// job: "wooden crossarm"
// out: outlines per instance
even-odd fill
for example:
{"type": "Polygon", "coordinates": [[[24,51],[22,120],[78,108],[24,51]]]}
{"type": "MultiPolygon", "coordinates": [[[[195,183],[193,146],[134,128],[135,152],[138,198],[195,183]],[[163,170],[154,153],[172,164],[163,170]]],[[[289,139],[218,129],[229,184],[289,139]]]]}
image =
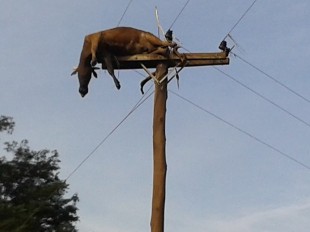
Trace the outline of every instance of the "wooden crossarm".
{"type": "MultiPolygon", "coordinates": [[[[115,57],[115,60],[113,62],[114,69],[141,69],[141,63],[143,63],[146,68],[155,68],[160,63],[166,63],[169,68],[177,66],[181,61],[179,57],[173,54],[168,58],[160,55],[152,54],[141,54],[137,55],[119,57],[115,57]]],[[[225,52],[220,52],[218,53],[183,53],[186,57],[186,67],[202,66],[219,65],[229,65],[229,58],[227,57],[225,52]]],[[[102,66],[103,69],[106,69],[105,63],[102,66]]]]}

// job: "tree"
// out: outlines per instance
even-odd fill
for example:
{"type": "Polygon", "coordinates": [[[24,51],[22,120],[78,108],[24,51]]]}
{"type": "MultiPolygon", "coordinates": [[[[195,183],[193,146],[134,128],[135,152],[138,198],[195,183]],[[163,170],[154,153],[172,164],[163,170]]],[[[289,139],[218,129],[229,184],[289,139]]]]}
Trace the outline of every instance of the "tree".
{"type": "Polygon", "coordinates": [[[9,132],[7,133],[12,133],[12,132],[14,128],[15,124],[12,118],[13,117],[1,116],[0,117],[0,132],[5,131],[9,132]]]}
{"type": "MultiPolygon", "coordinates": [[[[0,231],[13,232],[38,232],[42,231],[53,232],[72,232],[77,231],[73,223],[78,220],[76,203],[79,197],[75,194],[69,198],[63,198],[69,185],[64,181],[59,179],[59,156],[57,151],[42,150],[38,151],[34,151],[29,148],[27,140],[24,140],[20,143],[14,142],[6,143],[6,152],[12,153],[14,157],[10,160],[6,160],[4,156],[0,158],[0,231]]],[[[13,119],[7,120],[1,120],[8,117],[1,116],[0,125],[0,131],[12,132],[14,125],[13,119]]]]}

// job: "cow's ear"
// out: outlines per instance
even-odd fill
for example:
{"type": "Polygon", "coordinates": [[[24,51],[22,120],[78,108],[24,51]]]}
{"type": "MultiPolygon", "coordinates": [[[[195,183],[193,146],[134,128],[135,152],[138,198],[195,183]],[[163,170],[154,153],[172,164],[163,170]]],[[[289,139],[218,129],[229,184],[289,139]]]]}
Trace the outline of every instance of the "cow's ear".
{"type": "Polygon", "coordinates": [[[97,78],[97,74],[95,70],[101,69],[97,67],[93,67],[92,70],[92,72],[95,78],[97,78]]]}
{"type": "Polygon", "coordinates": [[[95,78],[97,78],[97,73],[93,70],[92,72],[95,78]]]}
{"type": "Polygon", "coordinates": [[[71,76],[77,74],[78,72],[78,68],[74,68],[72,74],[71,72],[71,76]]]}

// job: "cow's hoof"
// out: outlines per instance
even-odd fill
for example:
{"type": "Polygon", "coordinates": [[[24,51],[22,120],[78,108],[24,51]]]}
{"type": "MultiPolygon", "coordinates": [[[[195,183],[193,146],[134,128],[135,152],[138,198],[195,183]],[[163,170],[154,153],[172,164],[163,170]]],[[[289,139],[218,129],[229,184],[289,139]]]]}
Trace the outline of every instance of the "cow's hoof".
{"type": "Polygon", "coordinates": [[[121,87],[120,83],[116,83],[116,88],[119,90],[121,87]]]}

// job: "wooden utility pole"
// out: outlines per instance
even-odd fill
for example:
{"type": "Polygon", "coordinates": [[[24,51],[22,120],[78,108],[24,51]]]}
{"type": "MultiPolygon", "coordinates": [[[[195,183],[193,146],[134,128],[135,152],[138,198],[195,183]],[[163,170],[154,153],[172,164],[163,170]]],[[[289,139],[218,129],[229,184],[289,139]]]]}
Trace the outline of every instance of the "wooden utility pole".
{"type": "MultiPolygon", "coordinates": [[[[166,148],[165,126],[166,116],[167,85],[167,77],[160,85],[156,84],[155,87],[154,103],[153,124],[153,187],[152,207],[151,224],[151,232],[163,232],[164,230],[165,194],[166,178],[166,173],[167,169],[165,148],[166,148]]],[[[167,64],[163,63],[159,63],[156,68],[156,77],[159,82],[168,72],[168,68],[167,64]]]]}
{"type": "MultiPolygon", "coordinates": [[[[178,56],[171,54],[169,59],[159,55],[149,54],[138,55],[123,57],[117,57],[117,63],[113,64],[116,69],[137,69],[142,68],[141,64],[147,68],[156,68],[156,78],[154,102],[153,127],[153,156],[154,160],[153,169],[153,189],[152,204],[151,227],[151,232],[164,232],[165,193],[166,187],[166,175],[167,169],[165,147],[166,149],[165,123],[166,117],[167,85],[167,78],[163,79],[167,73],[169,68],[178,66],[181,61],[178,56]]],[[[229,64],[228,51],[223,49],[225,51],[217,53],[185,53],[186,59],[186,67],[218,65],[225,65],[229,64]]],[[[104,63],[102,68],[105,68],[104,63]]]]}

